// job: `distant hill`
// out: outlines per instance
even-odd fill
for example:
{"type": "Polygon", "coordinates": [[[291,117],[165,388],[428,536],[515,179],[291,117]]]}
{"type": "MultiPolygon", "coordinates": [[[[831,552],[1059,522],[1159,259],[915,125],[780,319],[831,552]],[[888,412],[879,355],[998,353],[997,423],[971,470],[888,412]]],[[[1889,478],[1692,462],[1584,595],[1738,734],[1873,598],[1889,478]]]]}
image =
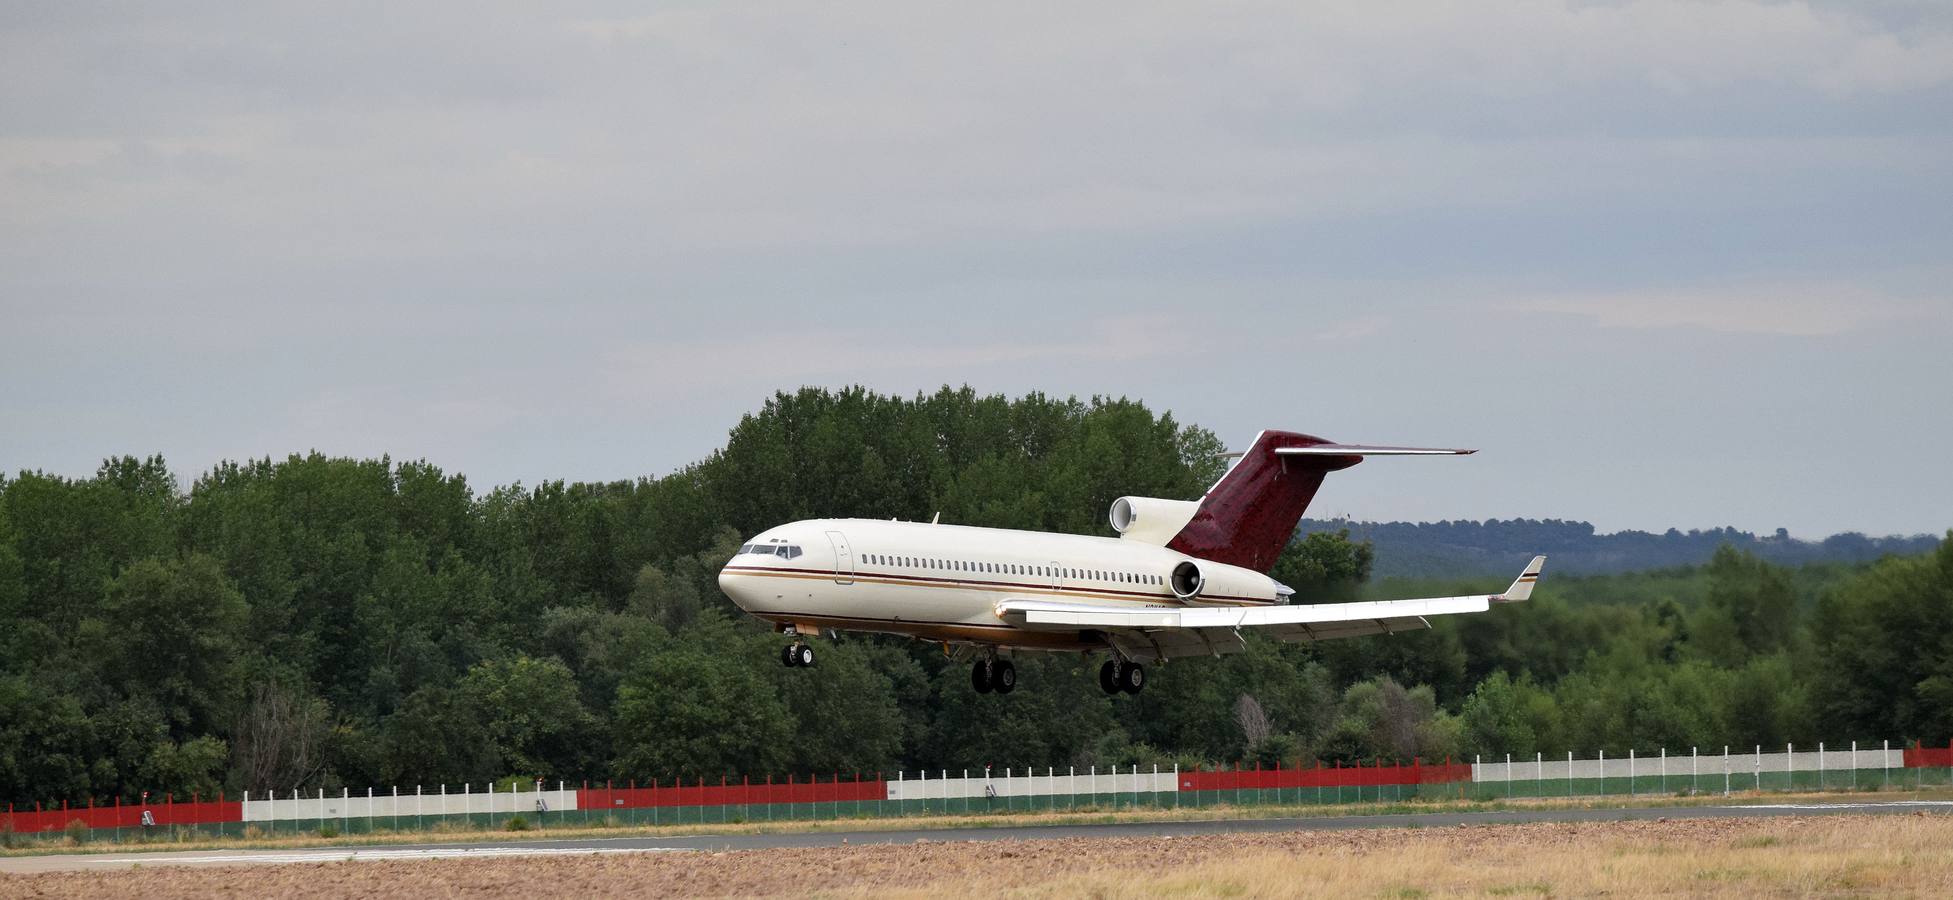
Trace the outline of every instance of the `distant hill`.
{"type": "Polygon", "coordinates": [[[1765,536],[1730,528],[1653,533],[1633,530],[1599,535],[1592,524],[1581,521],[1519,519],[1425,523],[1303,519],[1299,533],[1348,530],[1352,538],[1375,544],[1374,577],[1425,577],[1499,573],[1517,569],[1533,553],[1549,554],[1553,571],[1570,574],[1602,574],[1706,563],[1717,547],[1725,542],[1777,564],[1798,565],[1814,562],[1866,562],[1885,556],[1931,552],[1940,539],[1933,535],[1871,537],[1855,532],[1841,533],[1817,542],[1792,539],[1784,530],[1765,536]]]}

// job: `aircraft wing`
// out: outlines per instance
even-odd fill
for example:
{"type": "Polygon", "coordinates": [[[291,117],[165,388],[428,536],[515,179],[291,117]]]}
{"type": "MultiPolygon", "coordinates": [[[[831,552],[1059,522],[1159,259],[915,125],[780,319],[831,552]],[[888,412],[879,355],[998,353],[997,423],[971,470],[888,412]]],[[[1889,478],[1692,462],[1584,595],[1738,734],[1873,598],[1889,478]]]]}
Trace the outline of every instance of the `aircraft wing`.
{"type": "Polygon", "coordinates": [[[1328,604],[1240,607],[1164,607],[1123,608],[1032,599],[1010,599],[998,604],[998,614],[1011,623],[1034,629],[1072,628],[1101,630],[1129,656],[1158,659],[1190,655],[1216,655],[1241,650],[1241,629],[1256,628],[1275,638],[1291,642],[1316,641],[1430,628],[1428,617],[1487,611],[1492,603],[1526,601],[1546,558],[1536,556],[1507,591],[1499,594],[1328,604]]]}

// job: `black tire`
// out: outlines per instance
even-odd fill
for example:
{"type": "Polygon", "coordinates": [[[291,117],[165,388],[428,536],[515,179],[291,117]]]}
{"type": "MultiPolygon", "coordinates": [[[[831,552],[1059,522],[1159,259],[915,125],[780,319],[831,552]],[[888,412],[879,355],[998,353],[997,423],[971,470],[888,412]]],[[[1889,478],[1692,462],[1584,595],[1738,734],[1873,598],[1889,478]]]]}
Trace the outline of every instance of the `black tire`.
{"type": "Polygon", "coordinates": [[[1144,666],[1134,663],[1129,663],[1122,669],[1120,686],[1127,694],[1136,695],[1143,689],[1145,682],[1144,666]]]}
{"type": "Polygon", "coordinates": [[[1016,675],[1014,665],[1010,660],[1000,660],[995,663],[992,673],[992,685],[995,692],[999,694],[1007,694],[1014,690],[1016,682],[1016,675]]]}
{"type": "Polygon", "coordinates": [[[976,692],[982,694],[991,692],[992,687],[988,663],[984,661],[980,661],[974,664],[972,671],[972,686],[976,692]]]}
{"type": "Polygon", "coordinates": [[[796,660],[796,665],[803,667],[812,667],[815,663],[815,655],[810,645],[804,644],[800,644],[795,648],[796,660]]]}
{"type": "Polygon", "coordinates": [[[796,664],[796,655],[792,644],[783,646],[780,656],[782,664],[787,667],[794,667],[796,664]]]}
{"type": "Polygon", "coordinates": [[[1109,660],[1102,664],[1099,674],[1099,682],[1102,689],[1107,695],[1120,693],[1121,688],[1119,683],[1116,663],[1109,660]]]}

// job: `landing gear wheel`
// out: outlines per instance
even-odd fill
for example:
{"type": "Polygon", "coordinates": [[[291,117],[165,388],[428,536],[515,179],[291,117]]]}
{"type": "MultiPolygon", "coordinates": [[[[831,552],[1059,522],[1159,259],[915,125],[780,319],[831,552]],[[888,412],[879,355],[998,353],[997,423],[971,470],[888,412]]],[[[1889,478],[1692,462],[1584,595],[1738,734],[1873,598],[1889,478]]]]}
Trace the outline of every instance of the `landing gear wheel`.
{"type": "Polygon", "coordinates": [[[1099,683],[1103,691],[1107,694],[1117,694],[1120,690],[1120,676],[1119,667],[1116,661],[1109,660],[1102,664],[1099,673],[1099,683]]]}
{"type": "Polygon", "coordinates": [[[1145,681],[1144,667],[1135,663],[1130,663],[1123,667],[1120,679],[1120,686],[1127,694],[1137,695],[1143,688],[1145,681]]]}
{"type": "Polygon", "coordinates": [[[1008,659],[996,661],[992,669],[991,678],[991,684],[994,691],[999,694],[1008,694],[1014,689],[1016,678],[1014,664],[1008,659]]]}
{"type": "Polygon", "coordinates": [[[780,656],[782,664],[787,667],[794,667],[796,664],[796,657],[793,644],[783,646],[780,656]]]}
{"type": "Polygon", "coordinates": [[[972,671],[972,686],[977,693],[990,693],[992,689],[992,682],[991,663],[987,660],[980,660],[974,664],[972,671]]]}
{"type": "Polygon", "coordinates": [[[800,667],[812,667],[815,662],[815,655],[810,645],[804,644],[798,644],[790,648],[794,654],[795,658],[794,664],[800,667]]]}

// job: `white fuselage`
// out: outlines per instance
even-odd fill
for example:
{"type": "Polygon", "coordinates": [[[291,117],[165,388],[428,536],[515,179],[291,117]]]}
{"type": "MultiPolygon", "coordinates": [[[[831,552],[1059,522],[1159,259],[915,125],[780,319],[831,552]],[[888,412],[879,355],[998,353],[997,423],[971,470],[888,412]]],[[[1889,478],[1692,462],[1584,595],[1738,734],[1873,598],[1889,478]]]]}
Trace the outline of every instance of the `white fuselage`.
{"type": "Polygon", "coordinates": [[[748,547],[794,547],[799,552],[790,558],[775,552],[741,552],[720,572],[720,586],[738,607],[783,629],[809,634],[828,629],[897,633],[937,641],[1037,648],[1090,650],[1106,646],[1100,634],[1080,629],[1033,629],[1007,623],[998,613],[997,604],[1010,599],[1040,599],[1118,608],[1276,604],[1279,585],[1264,573],[1205,560],[1195,560],[1205,581],[1197,596],[1183,600],[1170,587],[1174,567],[1193,558],[1153,543],[1127,539],[908,522],[824,519],[799,521],[771,529],[754,538],[748,547]]]}

